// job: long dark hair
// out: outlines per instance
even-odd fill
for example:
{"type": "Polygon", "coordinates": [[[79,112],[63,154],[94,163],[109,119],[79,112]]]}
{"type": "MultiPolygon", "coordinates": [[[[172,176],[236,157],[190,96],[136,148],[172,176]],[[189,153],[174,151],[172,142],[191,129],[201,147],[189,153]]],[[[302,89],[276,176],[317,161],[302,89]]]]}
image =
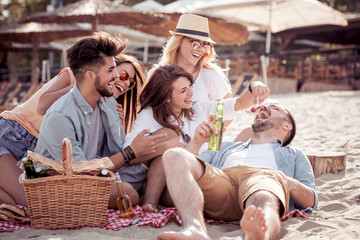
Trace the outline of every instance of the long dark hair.
{"type": "Polygon", "coordinates": [[[137,116],[137,113],[139,109],[138,100],[141,90],[146,81],[145,75],[143,71],[143,67],[139,60],[130,55],[122,54],[115,57],[115,61],[116,67],[124,63],[130,63],[134,67],[135,73],[134,79],[136,83],[135,87],[121,95],[116,99],[118,103],[122,104],[124,112],[124,116],[123,129],[127,135],[131,130],[134,122],[137,116]]]}
{"type": "Polygon", "coordinates": [[[169,65],[160,66],[154,71],[145,87],[140,96],[141,111],[142,110],[148,107],[152,108],[154,117],[157,122],[163,127],[172,129],[180,135],[184,134],[182,131],[183,123],[181,120],[182,115],[191,120],[194,114],[194,109],[183,109],[181,116],[175,116],[167,100],[171,98],[173,90],[173,83],[180,77],[186,77],[190,82],[192,86],[193,80],[192,75],[179,66],[173,65],[167,64],[169,65]],[[173,117],[178,122],[178,126],[172,123],[173,117]]]}

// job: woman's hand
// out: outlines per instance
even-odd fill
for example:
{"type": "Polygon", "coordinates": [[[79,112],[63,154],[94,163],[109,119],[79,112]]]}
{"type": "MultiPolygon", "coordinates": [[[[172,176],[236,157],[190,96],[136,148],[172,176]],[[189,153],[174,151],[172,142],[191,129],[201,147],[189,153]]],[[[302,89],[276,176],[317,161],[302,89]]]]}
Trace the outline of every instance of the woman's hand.
{"type": "Polygon", "coordinates": [[[260,104],[264,102],[264,100],[270,96],[270,91],[268,87],[263,83],[259,81],[255,81],[251,83],[251,87],[253,96],[253,104],[260,104]]]}
{"type": "Polygon", "coordinates": [[[116,107],[116,111],[117,111],[120,118],[121,118],[122,122],[124,122],[124,111],[122,105],[122,104],[117,103],[116,107]]]}
{"type": "Polygon", "coordinates": [[[234,109],[237,111],[242,110],[248,108],[252,105],[258,105],[262,103],[266,98],[270,96],[270,91],[268,87],[263,83],[259,81],[254,81],[249,86],[249,90],[245,91],[244,92],[241,96],[237,97],[234,109]]]}
{"type": "Polygon", "coordinates": [[[194,142],[194,143],[203,145],[202,144],[209,141],[209,138],[212,131],[216,133],[218,132],[218,131],[212,121],[218,119],[216,115],[213,113],[211,113],[208,118],[208,120],[205,120],[201,122],[195,130],[194,137],[193,136],[194,142]]]}
{"type": "Polygon", "coordinates": [[[194,154],[197,155],[201,147],[204,143],[209,141],[209,139],[211,131],[217,132],[218,131],[212,121],[217,119],[216,115],[212,113],[211,115],[210,113],[208,120],[204,120],[204,121],[200,123],[196,129],[193,137],[185,149],[194,154]]]}

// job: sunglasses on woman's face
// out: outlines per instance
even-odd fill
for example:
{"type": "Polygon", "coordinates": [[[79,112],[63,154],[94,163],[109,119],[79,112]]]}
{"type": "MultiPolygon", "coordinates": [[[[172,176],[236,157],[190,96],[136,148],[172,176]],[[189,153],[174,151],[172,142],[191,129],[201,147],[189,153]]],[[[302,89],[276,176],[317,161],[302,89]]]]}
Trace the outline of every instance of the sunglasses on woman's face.
{"type": "Polygon", "coordinates": [[[136,83],[137,82],[133,79],[135,78],[130,78],[130,75],[125,71],[121,72],[119,75],[119,79],[122,81],[129,81],[129,90],[135,87],[136,83]]]}
{"type": "Polygon", "coordinates": [[[192,39],[187,37],[183,37],[192,43],[191,44],[191,45],[194,50],[200,49],[204,52],[209,52],[212,47],[212,45],[208,43],[202,43],[198,40],[192,39]]]}

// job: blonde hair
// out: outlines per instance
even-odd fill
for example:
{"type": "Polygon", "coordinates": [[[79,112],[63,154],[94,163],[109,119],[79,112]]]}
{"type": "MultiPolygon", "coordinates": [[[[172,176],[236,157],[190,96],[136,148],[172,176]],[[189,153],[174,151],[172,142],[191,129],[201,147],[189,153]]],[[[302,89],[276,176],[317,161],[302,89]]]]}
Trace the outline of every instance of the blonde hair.
{"type": "MultiPolygon", "coordinates": [[[[169,39],[163,49],[163,53],[159,60],[159,66],[163,66],[167,64],[169,64],[178,65],[177,61],[179,53],[179,49],[184,36],[180,35],[174,35],[169,38],[169,39]]],[[[222,69],[220,65],[218,60],[216,59],[217,55],[213,47],[212,47],[208,53],[205,53],[199,61],[196,67],[198,69],[210,69],[215,71],[221,75],[226,83],[228,84],[228,89],[231,89],[230,83],[224,73],[224,69],[222,69]]]]}

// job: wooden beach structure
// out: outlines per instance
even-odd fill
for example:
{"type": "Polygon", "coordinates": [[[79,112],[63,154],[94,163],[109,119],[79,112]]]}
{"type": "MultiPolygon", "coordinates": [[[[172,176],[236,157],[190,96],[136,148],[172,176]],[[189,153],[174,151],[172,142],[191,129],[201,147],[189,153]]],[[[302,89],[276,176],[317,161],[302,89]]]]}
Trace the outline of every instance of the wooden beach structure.
{"type": "MultiPolygon", "coordinates": [[[[303,92],[312,91],[347,90],[360,90],[360,14],[347,14],[348,26],[333,26],[329,25],[321,26],[313,26],[287,30],[273,35],[280,39],[276,53],[269,54],[269,65],[267,68],[267,75],[269,79],[269,84],[275,85],[272,93],[278,93],[299,91],[303,92]]],[[[228,65],[230,69],[229,74],[230,79],[234,82],[241,81],[242,73],[255,74],[261,79],[263,72],[260,56],[264,53],[258,52],[253,52],[240,55],[233,55],[227,56],[222,59],[222,66],[228,65]]]]}

